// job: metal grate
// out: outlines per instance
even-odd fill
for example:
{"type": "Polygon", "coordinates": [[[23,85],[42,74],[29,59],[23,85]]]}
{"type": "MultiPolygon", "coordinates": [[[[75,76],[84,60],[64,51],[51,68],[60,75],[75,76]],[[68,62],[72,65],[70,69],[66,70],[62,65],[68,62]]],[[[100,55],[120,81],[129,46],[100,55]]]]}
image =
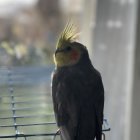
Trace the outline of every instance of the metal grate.
{"type": "MultiPolygon", "coordinates": [[[[0,70],[0,82],[1,80],[0,87],[0,138],[15,139],[19,139],[21,138],[26,140],[29,139],[33,139],[35,140],[35,138],[42,140],[43,139],[52,140],[56,134],[57,130],[57,128],[53,112],[49,82],[50,84],[50,79],[49,79],[52,68],[44,68],[36,69],[38,68],[28,69],[13,69],[3,68],[1,69],[0,70]],[[46,77],[43,76],[46,75],[46,77]]],[[[109,131],[110,129],[108,123],[106,119],[104,119],[104,122],[103,131],[109,131]]]]}

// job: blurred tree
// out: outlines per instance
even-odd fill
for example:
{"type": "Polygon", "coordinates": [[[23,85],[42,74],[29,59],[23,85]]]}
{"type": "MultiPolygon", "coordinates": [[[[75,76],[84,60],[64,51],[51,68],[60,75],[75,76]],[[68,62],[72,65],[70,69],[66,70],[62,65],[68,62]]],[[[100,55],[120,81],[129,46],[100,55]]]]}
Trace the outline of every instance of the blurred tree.
{"type": "Polygon", "coordinates": [[[43,19],[47,20],[53,17],[57,17],[56,18],[60,16],[60,15],[59,0],[39,0],[37,6],[40,12],[43,17],[43,19]]]}
{"type": "Polygon", "coordinates": [[[63,22],[62,17],[62,16],[60,8],[60,1],[58,0],[39,0],[36,7],[37,7],[37,11],[38,10],[43,23],[44,29],[44,34],[47,46],[46,45],[46,50],[48,50],[48,48],[53,52],[55,48],[55,43],[57,39],[57,37],[63,22]]]}

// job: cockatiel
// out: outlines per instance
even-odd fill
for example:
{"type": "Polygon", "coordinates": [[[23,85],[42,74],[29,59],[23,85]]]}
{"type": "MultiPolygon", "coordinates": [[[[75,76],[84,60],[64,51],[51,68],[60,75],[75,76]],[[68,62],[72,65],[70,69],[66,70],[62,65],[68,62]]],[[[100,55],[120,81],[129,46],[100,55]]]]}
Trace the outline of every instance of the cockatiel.
{"type": "Polygon", "coordinates": [[[90,60],[88,52],[86,47],[82,44],[75,41],[76,31],[74,26],[70,21],[66,26],[64,30],[61,34],[58,40],[55,53],[54,55],[55,69],[52,75],[52,96],[54,108],[55,115],[57,124],[60,130],[61,140],[94,140],[96,136],[96,140],[101,140],[103,119],[104,97],[104,89],[101,76],[99,72],[94,68],[90,60]]]}

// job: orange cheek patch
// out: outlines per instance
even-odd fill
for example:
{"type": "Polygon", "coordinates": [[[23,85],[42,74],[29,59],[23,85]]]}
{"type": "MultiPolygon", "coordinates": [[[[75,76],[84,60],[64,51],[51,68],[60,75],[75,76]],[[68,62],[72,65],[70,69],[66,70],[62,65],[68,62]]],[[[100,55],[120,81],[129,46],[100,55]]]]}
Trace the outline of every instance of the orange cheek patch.
{"type": "Polygon", "coordinates": [[[73,60],[77,60],[79,57],[79,53],[75,50],[73,50],[71,54],[71,59],[73,60]]]}

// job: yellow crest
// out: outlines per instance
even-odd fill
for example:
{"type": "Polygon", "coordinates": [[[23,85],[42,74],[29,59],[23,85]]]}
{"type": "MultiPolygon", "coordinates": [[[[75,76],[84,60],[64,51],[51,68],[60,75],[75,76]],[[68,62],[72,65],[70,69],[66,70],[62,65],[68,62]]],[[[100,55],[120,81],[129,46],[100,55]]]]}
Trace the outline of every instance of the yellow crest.
{"type": "Polygon", "coordinates": [[[63,43],[70,42],[71,42],[75,41],[78,35],[77,30],[77,29],[71,21],[69,21],[66,25],[62,33],[61,33],[57,43],[56,48],[60,48],[61,47],[63,43]]]}

